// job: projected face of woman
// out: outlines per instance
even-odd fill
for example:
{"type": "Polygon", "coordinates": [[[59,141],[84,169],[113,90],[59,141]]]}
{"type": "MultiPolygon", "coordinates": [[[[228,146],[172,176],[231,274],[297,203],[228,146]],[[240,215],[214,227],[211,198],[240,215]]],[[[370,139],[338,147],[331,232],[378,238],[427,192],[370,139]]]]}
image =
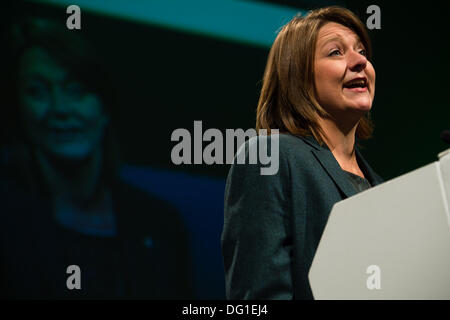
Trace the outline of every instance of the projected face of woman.
{"type": "Polygon", "coordinates": [[[356,114],[361,115],[370,110],[373,102],[375,90],[375,71],[372,65],[367,59],[365,49],[358,36],[350,29],[340,24],[329,22],[322,27],[319,31],[318,38],[316,45],[315,64],[314,70],[315,74],[315,83],[318,101],[323,108],[332,115],[340,117],[343,114],[348,115],[348,111],[356,114]]]}
{"type": "Polygon", "coordinates": [[[99,96],[91,92],[80,82],[72,78],[68,70],[58,63],[43,49],[37,47],[28,49],[21,58],[18,74],[18,92],[22,118],[25,131],[34,145],[41,150],[59,158],[78,160],[84,159],[91,155],[101,144],[105,127],[108,121],[99,96]]]}

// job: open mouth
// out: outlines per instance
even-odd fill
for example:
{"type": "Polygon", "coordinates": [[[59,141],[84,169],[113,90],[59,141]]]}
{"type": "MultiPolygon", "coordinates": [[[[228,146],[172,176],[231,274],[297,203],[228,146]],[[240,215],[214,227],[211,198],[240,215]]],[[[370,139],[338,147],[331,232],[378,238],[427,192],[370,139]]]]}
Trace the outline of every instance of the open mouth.
{"type": "Polygon", "coordinates": [[[80,128],[70,127],[65,128],[61,127],[52,127],[48,128],[48,131],[54,139],[64,141],[72,140],[80,138],[81,130],[80,128]]]}
{"type": "Polygon", "coordinates": [[[350,90],[359,92],[363,91],[367,91],[368,88],[367,83],[367,79],[365,78],[356,78],[344,83],[343,87],[346,89],[350,89],[350,90]]]}

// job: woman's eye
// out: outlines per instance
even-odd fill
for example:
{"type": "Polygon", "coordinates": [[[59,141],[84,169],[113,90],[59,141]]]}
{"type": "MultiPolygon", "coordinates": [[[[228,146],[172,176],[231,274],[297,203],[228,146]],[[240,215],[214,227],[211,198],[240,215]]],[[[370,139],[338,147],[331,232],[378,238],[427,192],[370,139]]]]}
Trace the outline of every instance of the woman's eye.
{"type": "Polygon", "coordinates": [[[25,94],[35,99],[41,99],[39,100],[47,99],[50,95],[50,90],[47,85],[41,82],[37,81],[31,81],[25,85],[25,94]]]}
{"type": "Polygon", "coordinates": [[[340,50],[337,49],[332,51],[329,53],[329,56],[333,56],[340,55],[340,50]]]}
{"type": "Polygon", "coordinates": [[[67,83],[65,87],[65,91],[70,97],[75,98],[81,98],[86,93],[86,89],[82,83],[76,81],[72,81],[68,83],[67,83]]]}
{"type": "Polygon", "coordinates": [[[367,57],[367,53],[366,50],[363,49],[359,51],[360,54],[366,57],[367,57]]]}

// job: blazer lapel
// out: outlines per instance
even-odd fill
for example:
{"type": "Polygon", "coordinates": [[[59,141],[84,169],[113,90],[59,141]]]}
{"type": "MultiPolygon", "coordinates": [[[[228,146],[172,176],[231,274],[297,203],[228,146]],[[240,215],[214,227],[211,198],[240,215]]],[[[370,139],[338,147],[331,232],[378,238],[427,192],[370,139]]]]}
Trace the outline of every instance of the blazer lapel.
{"type": "Polygon", "coordinates": [[[366,176],[366,179],[369,180],[370,184],[373,186],[383,183],[385,181],[380,177],[378,176],[365,159],[362,155],[358,148],[356,146],[355,150],[356,148],[357,159],[360,166],[366,176]]]}
{"type": "Polygon", "coordinates": [[[323,149],[325,150],[311,150],[321,164],[324,169],[326,170],[329,175],[334,181],[339,188],[347,197],[352,197],[350,196],[357,194],[355,189],[348,180],[341,168],[339,164],[334,157],[330,150],[323,149]]]}
{"type": "MultiPolygon", "coordinates": [[[[349,198],[357,193],[355,189],[348,180],[343,171],[341,167],[326,144],[322,146],[317,142],[315,138],[311,136],[302,137],[305,142],[314,147],[311,151],[320,163],[324,169],[333,180],[341,191],[349,198]]],[[[366,167],[361,170],[367,169],[364,171],[367,172],[369,176],[368,179],[372,186],[375,183],[371,183],[376,180],[375,175],[373,171],[364,159],[359,152],[358,148],[356,148],[357,157],[359,157],[364,167],[366,167]]]]}

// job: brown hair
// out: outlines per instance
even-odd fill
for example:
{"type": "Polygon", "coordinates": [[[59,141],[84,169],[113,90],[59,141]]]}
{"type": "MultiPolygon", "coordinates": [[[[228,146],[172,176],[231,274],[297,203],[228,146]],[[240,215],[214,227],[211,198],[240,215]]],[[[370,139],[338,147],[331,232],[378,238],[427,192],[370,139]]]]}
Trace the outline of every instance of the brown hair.
{"type": "MultiPolygon", "coordinates": [[[[314,68],[315,46],[320,28],[328,22],[335,22],[347,27],[358,35],[367,52],[367,59],[371,60],[371,42],[364,25],[354,13],[347,9],[335,6],[312,10],[305,17],[297,16],[281,28],[270,50],[263,79],[263,84],[257,108],[257,114],[256,129],[279,129],[280,133],[288,133],[302,136],[313,135],[321,145],[325,135],[318,122],[318,117],[326,117],[330,116],[317,102],[314,81],[314,68]]],[[[373,125],[368,112],[359,122],[356,132],[356,137],[360,139],[367,139],[371,137],[373,130],[373,125]]]]}

